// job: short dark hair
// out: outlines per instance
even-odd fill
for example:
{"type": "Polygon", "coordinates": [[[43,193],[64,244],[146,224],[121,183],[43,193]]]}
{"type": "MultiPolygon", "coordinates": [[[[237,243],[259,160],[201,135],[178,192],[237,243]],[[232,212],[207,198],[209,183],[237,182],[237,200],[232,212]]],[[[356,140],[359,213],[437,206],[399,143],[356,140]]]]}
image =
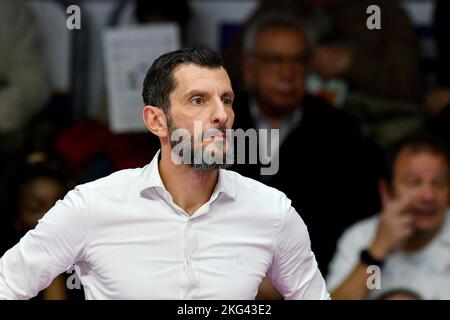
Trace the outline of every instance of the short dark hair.
{"type": "Polygon", "coordinates": [[[394,167],[397,159],[400,153],[405,150],[408,150],[414,153],[420,153],[425,152],[441,156],[446,162],[448,168],[450,156],[448,146],[445,142],[438,137],[425,132],[419,132],[406,137],[395,144],[387,154],[386,163],[386,171],[385,175],[389,187],[392,187],[392,185],[394,174],[394,167]]]}
{"type": "Polygon", "coordinates": [[[164,110],[164,112],[168,112],[170,105],[169,95],[175,88],[176,82],[173,76],[173,72],[176,67],[182,64],[194,64],[203,67],[213,69],[223,67],[223,62],[220,55],[208,49],[202,48],[185,48],[166,53],[162,55],[154,61],[147,73],[143,85],[143,90],[142,94],[145,105],[150,105],[158,107],[164,110]]]}
{"type": "Polygon", "coordinates": [[[248,54],[255,54],[255,43],[259,34],[268,29],[275,28],[279,28],[296,30],[299,34],[304,35],[308,44],[308,53],[311,51],[312,39],[311,33],[307,26],[300,21],[293,13],[283,10],[274,10],[276,11],[265,12],[258,16],[247,26],[244,34],[243,45],[244,52],[248,54]]]}

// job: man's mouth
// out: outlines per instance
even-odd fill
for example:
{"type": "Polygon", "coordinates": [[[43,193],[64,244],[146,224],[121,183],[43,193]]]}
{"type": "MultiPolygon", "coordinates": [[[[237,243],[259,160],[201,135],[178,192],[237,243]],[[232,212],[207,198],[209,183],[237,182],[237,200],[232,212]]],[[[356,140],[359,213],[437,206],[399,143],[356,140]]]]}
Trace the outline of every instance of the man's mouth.
{"type": "Polygon", "coordinates": [[[295,93],[295,90],[293,88],[289,88],[283,87],[285,88],[279,88],[278,90],[279,94],[287,95],[291,95],[295,93]]]}
{"type": "Polygon", "coordinates": [[[434,217],[436,213],[436,209],[434,208],[419,208],[415,210],[415,213],[418,218],[430,218],[434,217]]]}
{"type": "Polygon", "coordinates": [[[220,134],[222,135],[215,135],[209,138],[213,141],[224,141],[226,139],[225,134],[220,134]]]}
{"type": "Polygon", "coordinates": [[[203,141],[222,141],[226,140],[226,132],[221,130],[219,130],[215,132],[205,132],[204,135],[203,141]],[[220,134],[216,134],[219,133],[220,131],[220,134]]]}

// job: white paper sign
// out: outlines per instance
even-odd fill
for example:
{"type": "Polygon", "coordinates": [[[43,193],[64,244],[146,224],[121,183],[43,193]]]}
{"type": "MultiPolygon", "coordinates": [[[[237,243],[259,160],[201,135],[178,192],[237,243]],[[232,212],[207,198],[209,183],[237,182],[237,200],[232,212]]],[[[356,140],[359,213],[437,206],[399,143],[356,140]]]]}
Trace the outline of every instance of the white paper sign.
{"type": "Polygon", "coordinates": [[[103,37],[108,103],[109,124],[111,131],[116,133],[133,132],[143,132],[147,130],[142,119],[143,102],[142,97],[143,82],[147,71],[155,59],[164,53],[178,49],[180,45],[179,27],[174,23],[162,23],[143,26],[104,30],[103,37]]]}

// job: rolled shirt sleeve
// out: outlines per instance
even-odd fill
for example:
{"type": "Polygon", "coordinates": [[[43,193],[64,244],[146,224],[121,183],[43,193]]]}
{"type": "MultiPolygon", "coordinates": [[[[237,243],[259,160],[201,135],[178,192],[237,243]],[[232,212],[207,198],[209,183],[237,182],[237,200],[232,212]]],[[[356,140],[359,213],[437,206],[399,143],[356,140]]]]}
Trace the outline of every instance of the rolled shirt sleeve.
{"type": "Polygon", "coordinates": [[[289,208],[281,223],[281,227],[275,238],[274,247],[274,256],[272,264],[268,274],[274,285],[286,300],[302,299],[313,300],[330,299],[324,280],[312,251],[309,236],[306,225],[298,214],[289,202],[289,208]]]}
{"type": "Polygon", "coordinates": [[[88,208],[85,197],[78,187],[68,193],[64,199],[57,202],[53,208],[49,210],[39,222],[35,229],[28,232],[14,247],[7,251],[0,260],[0,299],[28,299],[34,297],[42,290],[49,286],[53,279],[82,258],[87,241],[88,233],[88,208]]]}

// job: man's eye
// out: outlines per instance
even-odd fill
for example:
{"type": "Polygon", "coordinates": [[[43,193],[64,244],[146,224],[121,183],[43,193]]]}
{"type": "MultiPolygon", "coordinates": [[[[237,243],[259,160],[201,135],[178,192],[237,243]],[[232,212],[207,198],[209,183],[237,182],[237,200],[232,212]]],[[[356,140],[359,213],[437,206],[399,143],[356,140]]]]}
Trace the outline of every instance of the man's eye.
{"type": "Polygon", "coordinates": [[[195,98],[191,100],[191,103],[195,105],[199,105],[202,104],[202,98],[198,97],[199,98],[195,98]]]}
{"type": "Polygon", "coordinates": [[[437,180],[433,181],[433,186],[439,189],[444,189],[448,187],[448,181],[442,180],[437,180]]]}
{"type": "Polygon", "coordinates": [[[407,185],[411,187],[415,187],[420,185],[421,183],[421,181],[417,179],[409,179],[411,180],[407,180],[407,185]]]}
{"type": "Polygon", "coordinates": [[[227,105],[232,105],[233,101],[232,99],[228,98],[224,98],[223,101],[224,104],[227,105]]]}
{"type": "Polygon", "coordinates": [[[278,57],[270,57],[267,59],[267,63],[270,65],[279,65],[281,63],[281,59],[278,57]]]}
{"type": "Polygon", "coordinates": [[[307,63],[305,58],[298,58],[294,60],[294,63],[296,67],[304,67],[306,64],[307,63]]]}

